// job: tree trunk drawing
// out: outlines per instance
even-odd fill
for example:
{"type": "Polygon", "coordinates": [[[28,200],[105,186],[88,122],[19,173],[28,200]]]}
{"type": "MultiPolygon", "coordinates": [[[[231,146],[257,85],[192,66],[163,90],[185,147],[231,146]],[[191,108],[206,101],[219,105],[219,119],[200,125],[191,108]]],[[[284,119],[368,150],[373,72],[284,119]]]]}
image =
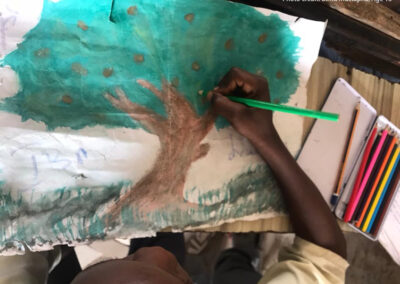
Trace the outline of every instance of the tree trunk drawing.
{"type": "Polygon", "coordinates": [[[117,219],[123,207],[129,205],[139,206],[140,210],[146,211],[165,206],[171,203],[184,203],[183,193],[186,176],[190,166],[193,162],[207,155],[209,148],[209,144],[201,142],[214,125],[215,117],[210,110],[200,117],[188,101],[167,81],[163,79],[161,91],[144,79],[136,81],[143,87],[149,90],[163,102],[167,114],[166,118],[145,107],[132,102],[126,96],[123,90],[116,88],[116,98],[107,92],[105,96],[115,107],[125,112],[133,119],[139,122],[150,132],[158,136],[161,148],[153,168],[142,178],[125,194],[121,196],[118,201],[111,206],[107,212],[111,217],[112,221],[117,219]]]}

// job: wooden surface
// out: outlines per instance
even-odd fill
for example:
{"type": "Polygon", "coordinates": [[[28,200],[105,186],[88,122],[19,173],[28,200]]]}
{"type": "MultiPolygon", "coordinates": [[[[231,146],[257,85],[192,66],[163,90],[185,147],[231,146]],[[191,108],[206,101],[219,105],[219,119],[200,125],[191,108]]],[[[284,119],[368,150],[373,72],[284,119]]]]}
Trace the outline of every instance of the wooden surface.
{"type": "MultiPolygon", "coordinates": [[[[400,84],[392,84],[387,81],[354,69],[350,69],[338,63],[333,63],[329,60],[319,57],[313,67],[307,87],[307,92],[308,100],[307,107],[311,109],[320,109],[329,93],[331,88],[338,77],[342,77],[347,81],[377,110],[378,114],[382,114],[390,120],[398,127],[400,127],[400,84]]],[[[239,221],[205,229],[195,229],[200,230],[230,232],[248,232],[252,231],[257,232],[267,231],[286,232],[291,231],[290,223],[287,216],[251,221],[239,221]]],[[[313,119],[305,119],[303,141],[311,128],[314,121],[313,119]]],[[[342,229],[349,230],[349,227],[341,223],[342,229]]]]}
{"type": "Polygon", "coordinates": [[[341,1],[293,1],[271,0],[232,0],[249,5],[271,9],[280,11],[287,14],[299,17],[319,21],[327,21],[327,25],[323,40],[325,47],[320,50],[320,55],[327,58],[335,58],[335,52],[343,58],[349,59],[346,64],[349,66],[362,66],[374,70],[378,70],[386,74],[400,79],[400,41],[396,38],[400,31],[398,26],[400,21],[399,16],[394,10],[399,11],[400,7],[395,2],[399,0],[390,1],[390,6],[393,10],[389,9],[380,3],[375,5],[375,3],[349,3],[354,5],[353,9],[348,5],[340,5],[341,1]],[[333,8],[336,2],[338,3],[337,8],[333,8]]]}
{"type": "Polygon", "coordinates": [[[327,5],[336,10],[352,18],[370,26],[393,37],[394,38],[400,40],[400,15],[394,11],[383,5],[379,3],[371,2],[347,2],[331,1],[326,3],[327,5]]]}

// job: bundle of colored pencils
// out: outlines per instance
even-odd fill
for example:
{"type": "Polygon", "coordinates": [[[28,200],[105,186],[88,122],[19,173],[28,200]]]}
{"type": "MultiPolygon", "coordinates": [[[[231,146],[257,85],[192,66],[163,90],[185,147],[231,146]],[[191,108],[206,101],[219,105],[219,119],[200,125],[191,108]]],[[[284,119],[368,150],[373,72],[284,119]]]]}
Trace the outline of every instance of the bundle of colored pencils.
{"type": "Polygon", "coordinates": [[[371,133],[364,151],[361,162],[343,220],[351,223],[364,232],[374,236],[378,233],[400,180],[400,140],[396,133],[388,127],[380,130],[375,126],[371,133]]]}

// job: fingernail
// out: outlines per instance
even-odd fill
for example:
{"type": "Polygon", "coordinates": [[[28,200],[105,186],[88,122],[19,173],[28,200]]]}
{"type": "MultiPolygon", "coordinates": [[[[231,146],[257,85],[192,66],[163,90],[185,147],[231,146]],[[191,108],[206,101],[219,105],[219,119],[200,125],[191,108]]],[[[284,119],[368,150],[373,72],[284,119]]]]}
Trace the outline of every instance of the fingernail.
{"type": "Polygon", "coordinates": [[[216,88],[215,86],[213,90],[218,90],[219,88],[219,86],[216,86],[216,88]]]}

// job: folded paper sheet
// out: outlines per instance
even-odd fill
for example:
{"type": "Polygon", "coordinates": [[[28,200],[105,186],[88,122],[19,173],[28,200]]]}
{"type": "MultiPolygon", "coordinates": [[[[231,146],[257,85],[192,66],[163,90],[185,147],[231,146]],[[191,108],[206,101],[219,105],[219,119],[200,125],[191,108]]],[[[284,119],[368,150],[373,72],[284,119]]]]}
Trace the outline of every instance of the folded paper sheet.
{"type": "MultiPolygon", "coordinates": [[[[284,214],[284,205],[271,173],[246,140],[238,134],[221,118],[215,119],[209,111],[209,104],[200,95],[210,90],[231,67],[237,66],[268,78],[273,102],[306,107],[305,85],[312,65],[317,56],[325,24],[292,17],[283,14],[219,0],[190,1],[184,0],[157,1],[151,0],[100,0],[92,1],[70,0],[7,0],[0,5],[0,204],[0,253],[9,254],[23,252],[23,243],[34,250],[43,250],[60,243],[74,244],[93,239],[150,235],[167,226],[179,231],[187,227],[210,225],[243,218],[250,219],[284,214]]],[[[275,123],[293,154],[298,150],[302,132],[302,119],[292,115],[274,114],[275,123]]]]}

